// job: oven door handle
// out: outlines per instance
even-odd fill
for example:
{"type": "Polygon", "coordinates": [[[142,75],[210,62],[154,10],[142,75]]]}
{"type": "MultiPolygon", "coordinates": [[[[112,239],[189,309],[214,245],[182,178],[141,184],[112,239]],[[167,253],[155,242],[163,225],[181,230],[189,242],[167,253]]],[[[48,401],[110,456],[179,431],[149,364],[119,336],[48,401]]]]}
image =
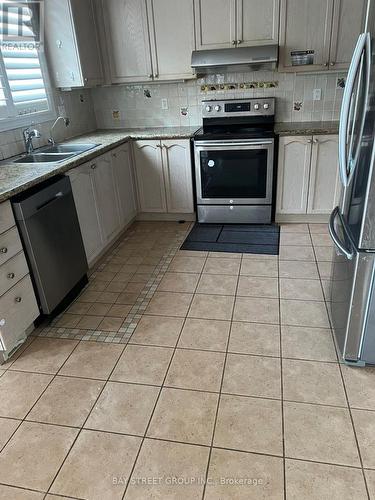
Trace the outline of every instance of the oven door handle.
{"type": "Polygon", "coordinates": [[[265,140],[265,141],[243,142],[230,141],[226,142],[220,141],[196,141],[194,144],[199,147],[203,146],[205,147],[209,146],[213,147],[217,146],[226,147],[249,146],[257,146],[270,145],[274,144],[274,140],[265,140]]]}

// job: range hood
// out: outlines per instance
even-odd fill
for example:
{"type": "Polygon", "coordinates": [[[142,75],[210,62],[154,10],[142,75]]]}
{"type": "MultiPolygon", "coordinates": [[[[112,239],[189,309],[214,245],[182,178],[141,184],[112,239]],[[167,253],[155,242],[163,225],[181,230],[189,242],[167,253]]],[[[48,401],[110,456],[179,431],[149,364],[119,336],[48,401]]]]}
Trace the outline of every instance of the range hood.
{"type": "Polygon", "coordinates": [[[266,45],[262,46],[245,47],[222,49],[193,51],[191,65],[198,75],[203,75],[211,73],[219,73],[249,71],[264,70],[275,70],[278,58],[278,45],[266,45]]]}

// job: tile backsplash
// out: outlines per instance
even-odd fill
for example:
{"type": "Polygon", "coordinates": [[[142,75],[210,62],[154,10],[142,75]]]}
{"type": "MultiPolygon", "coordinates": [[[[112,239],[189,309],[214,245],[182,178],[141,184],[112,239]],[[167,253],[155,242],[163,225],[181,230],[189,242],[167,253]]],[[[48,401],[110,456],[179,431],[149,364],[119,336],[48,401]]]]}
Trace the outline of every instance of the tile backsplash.
{"type": "Polygon", "coordinates": [[[169,126],[199,126],[201,122],[201,101],[205,99],[260,97],[276,96],[276,121],[286,122],[338,120],[343,92],[342,83],[346,73],[304,75],[288,73],[268,72],[253,72],[251,73],[231,73],[224,75],[210,75],[204,78],[192,81],[160,84],[124,85],[99,88],[92,90],[92,95],[98,128],[121,128],[169,126]],[[313,100],[313,89],[321,89],[321,100],[313,100]],[[258,88],[248,88],[253,86],[258,88]]]}
{"type": "MultiPolygon", "coordinates": [[[[90,91],[81,89],[68,92],[54,91],[54,98],[57,115],[59,107],[63,107],[65,111],[64,115],[70,117],[70,125],[66,128],[61,121],[54,130],[55,139],[60,141],[81,134],[97,129],[93,103],[90,91]]],[[[24,152],[25,148],[23,140],[22,131],[25,127],[0,132],[0,159],[4,159],[24,152]]],[[[39,147],[46,144],[50,135],[50,128],[54,120],[41,123],[35,120],[34,125],[41,133],[41,138],[33,140],[34,147],[39,147]]],[[[30,125],[33,121],[32,116],[30,118],[30,125]]]]}

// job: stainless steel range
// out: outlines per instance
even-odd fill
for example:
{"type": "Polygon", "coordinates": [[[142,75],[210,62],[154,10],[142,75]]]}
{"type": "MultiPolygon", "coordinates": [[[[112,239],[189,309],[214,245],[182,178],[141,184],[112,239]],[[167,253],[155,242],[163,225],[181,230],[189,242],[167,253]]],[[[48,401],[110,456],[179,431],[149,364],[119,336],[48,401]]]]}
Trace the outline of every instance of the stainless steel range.
{"type": "Polygon", "coordinates": [[[197,131],[194,137],[194,150],[198,223],[270,223],[273,217],[274,155],[275,145],[274,124],[275,98],[254,98],[252,99],[208,100],[202,102],[203,127],[197,131]]]}

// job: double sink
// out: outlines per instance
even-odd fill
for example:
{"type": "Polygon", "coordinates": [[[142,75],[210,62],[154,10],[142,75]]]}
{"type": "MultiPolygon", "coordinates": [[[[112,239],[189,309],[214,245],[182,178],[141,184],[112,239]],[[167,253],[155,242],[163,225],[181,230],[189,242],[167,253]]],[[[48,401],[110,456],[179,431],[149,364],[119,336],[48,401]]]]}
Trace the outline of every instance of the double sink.
{"type": "Polygon", "coordinates": [[[76,143],[72,144],[57,144],[41,148],[32,153],[14,160],[13,163],[21,164],[44,163],[57,163],[78,155],[83,153],[100,145],[101,144],[85,143],[76,143]]]}

